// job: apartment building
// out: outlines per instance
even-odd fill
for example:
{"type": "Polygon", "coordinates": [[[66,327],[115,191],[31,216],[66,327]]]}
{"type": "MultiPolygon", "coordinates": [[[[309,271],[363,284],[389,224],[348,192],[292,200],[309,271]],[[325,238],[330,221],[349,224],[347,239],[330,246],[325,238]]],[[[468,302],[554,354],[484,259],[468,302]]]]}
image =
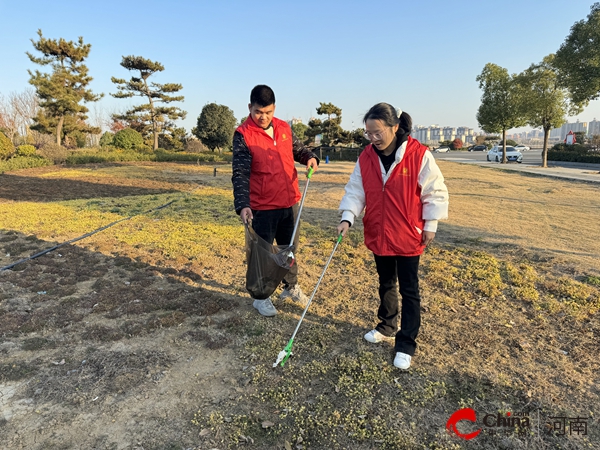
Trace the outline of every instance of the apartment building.
{"type": "Polygon", "coordinates": [[[573,123],[565,123],[562,127],[551,130],[550,135],[550,139],[557,139],[563,142],[569,132],[572,131],[573,133],[578,132],[583,132],[588,134],[588,122],[581,122],[577,121],[573,123]]]}
{"type": "Polygon", "coordinates": [[[423,144],[436,146],[443,141],[451,141],[458,138],[466,145],[475,143],[475,135],[473,129],[466,127],[441,127],[438,125],[432,125],[428,127],[416,125],[413,129],[412,136],[423,144]]]}
{"type": "Polygon", "coordinates": [[[600,121],[599,121],[594,118],[594,120],[588,123],[588,136],[593,136],[600,135],[600,121]]]}

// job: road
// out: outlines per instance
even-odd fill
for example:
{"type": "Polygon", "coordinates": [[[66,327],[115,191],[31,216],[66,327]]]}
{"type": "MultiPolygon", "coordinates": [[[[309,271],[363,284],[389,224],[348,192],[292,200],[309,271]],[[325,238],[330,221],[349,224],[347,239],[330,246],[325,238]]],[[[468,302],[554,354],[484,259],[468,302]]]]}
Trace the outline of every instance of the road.
{"type": "Polygon", "coordinates": [[[512,162],[507,164],[498,163],[494,161],[488,162],[486,156],[488,152],[453,151],[445,153],[434,153],[434,157],[438,160],[454,161],[460,163],[473,164],[523,172],[528,172],[551,177],[600,183],[600,164],[577,163],[557,161],[550,161],[547,168],[541,168],[541,149],[534,149],[529,151],[523,152],[523,162],[520,164],[512,162]]]}
{"type": "MultiPolygon", "coordinates": [[[[451,152],[444,153],[434,153],[436,159],[458,160],[463,161],[466,159],[474,162],[476,161],[491,164],[499,164],[494,162],[487,162],[486,158],[487,152],[477,151],[478,152],[459,151],[451,152]]],[[[541,165],[541,157],[542,149],[532,149],[532,150],[523,152],[523,164],[532,165],[541,165]]],[[[516,164],[515,162],[510,164],[516,164]]]]}

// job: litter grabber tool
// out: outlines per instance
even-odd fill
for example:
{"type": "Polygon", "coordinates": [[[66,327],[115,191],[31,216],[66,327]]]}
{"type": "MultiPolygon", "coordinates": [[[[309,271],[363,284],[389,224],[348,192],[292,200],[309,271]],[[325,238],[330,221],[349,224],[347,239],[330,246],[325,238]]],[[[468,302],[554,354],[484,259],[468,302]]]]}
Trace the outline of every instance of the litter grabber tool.
{"type": "Polygon", "coordinates": [[[295,223],[292,235],[289,246],[290,249],[287,255],[287,260],[291,259],[290,267],[294,264],[295,258],[293,253],[294,247],[294,240],[299,226],[300,218],[306,196],[309,183],[311,178],[314,171],[312,167],[310,167],[306,175],[307,179],[304,188],[297,214],[295,223]]]}
{"type": "Polygon", "coordinates": [[[306,314],[322,280],[340,242],[342,241],[343,236],[340,232],[334,247],[324,268],[313,291],[296,327],[288,343],[284,349],[279,353],[276,361],[273,365],[274,368],[279,364],[283,367],[288,358],[292,355],[292,349],[295,337],[306,314]]]}
{"type": "Polygon", "coordinates": [[[309,181],[314,169],[310,168],[307,173],[307,180],[299,207],[296,216],[295,224],[291,240],[289,245],[274,245],[266,241],[254,231],[251,223],[246,223],[245,229],[247,270],[246,275],[246,288],[253,298],[261,300],[269,298],[277,288],[295,262],[294,251],[294,240],[298,229],[300,216],[306,195],[309,181]]]}

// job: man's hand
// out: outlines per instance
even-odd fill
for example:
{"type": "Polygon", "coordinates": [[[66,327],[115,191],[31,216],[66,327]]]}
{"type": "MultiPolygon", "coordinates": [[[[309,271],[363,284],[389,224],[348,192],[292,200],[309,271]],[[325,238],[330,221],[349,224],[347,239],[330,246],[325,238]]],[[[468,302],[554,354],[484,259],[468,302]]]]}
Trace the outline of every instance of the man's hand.
{"type": "Polygon", "coordinates": [[[313,170],[313,172],[316,172],[318,168],[318,164],[316,159],[314,158],[312,158],[308,160],[306,168],[307,168],[307,172],[311,167],[313,170]]]}
{"type": "Polygon", "coordinates": [[[422,242],[424,246],[427,246],[434,240],[436,232],[427,231],[423,231],[423,233],[422,242]]]}
{"type": "Polygon", "coordinates": [[[248,223],[248,220],[252,220],[253,218],[253,216],[251,208],[247,207],[245,208],[243,208],[240,212],[240,217],[243,223],[246,224],[248,223]]]}

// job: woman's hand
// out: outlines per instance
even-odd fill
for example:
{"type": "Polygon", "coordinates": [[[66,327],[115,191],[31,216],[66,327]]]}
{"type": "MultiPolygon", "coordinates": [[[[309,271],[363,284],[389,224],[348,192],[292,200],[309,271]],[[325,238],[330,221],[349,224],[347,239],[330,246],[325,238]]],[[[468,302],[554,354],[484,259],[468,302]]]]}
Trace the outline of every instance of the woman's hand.
{"type": "Polygon", "coordinates": [[[436,232],[427,231],[423,231],[422,244],[425,246],[427,246],[434,240],[436,232]]]}
{"type": "Polygon", "coordinates": [[[345,236],[348,229],[349,229],[350,225],[347,221],[343,220],[337,227],[337,230],[338,236],[341,232],[342,236],[345,236]]]}

